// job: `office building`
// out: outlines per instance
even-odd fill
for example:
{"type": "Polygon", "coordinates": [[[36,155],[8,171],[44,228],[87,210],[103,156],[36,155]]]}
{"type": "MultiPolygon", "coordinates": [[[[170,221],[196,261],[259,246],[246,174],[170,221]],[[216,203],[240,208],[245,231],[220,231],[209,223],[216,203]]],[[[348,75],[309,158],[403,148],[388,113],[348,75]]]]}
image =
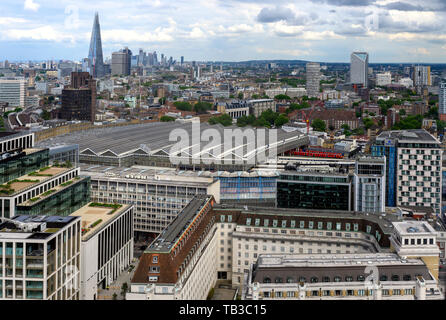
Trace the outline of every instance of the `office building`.
{"type": "Polygon", "coordinates": [[[383,253],[372,255],[368,254],[332,255],[260,255],[257,264],[252,265],[247,277],[243,294],[244,300],[382,300],[444,300],[444,295],[440,290],[439,283],[421,259],[405,259],[395,254],[383,253]],[[376,268],[377,276],[373,278],[374,272],[372,268],[376,268]]]}
{"type": "MultiPolygon", "coordinates": [[[[315,272],[311,276],[306,272],[301,279],[294,269],[289,272],[280,272],[283,278],[276,280],[277,275],[264,282],[262,277],[261,283],[278,285],[279,290],[284,284],[292,283],[296,286],[300,282],[309,289],[313,284],[330,283],[334,297],[353,296],[347,287],[352,284],[359,287],[353,290],[364,290],[364,279],[370,274],[365,270],[370,261],[387,266],[394,265],[396,269],[384,267],[381,280],[384,290],[409,286],[404,281],[414,281],[417,275],[423,275],[426,285],[426,299],[440,299],[443,295],[438,291],[436,256],[439,250],[434,252],[431,242],[415,242],[409,257],[391,244],[399,223],[413,222],[419,230],[428,228],[429,232],[421,235],[437,244],[436,234],[428,227],[422,227],[423,222],[407,220],[395,214],[379,214],[326,210],[276,209],[261,207],[247,207],[215,204],[211,197],[196,197],[186,206],[181,214],[144,252],[131,283],[126,300],[171,300],[204,299],[217,280],[228,280],[243,293],[252,286],[248,280],[253,264],[261,265],[261,255],[289,255],[306,262],[309,273],[315,272]],[[337,270],[340,274],[329,272],[334,265],[350,267],[337,270]],[[338,295],[335,290],[346,290],[338,295]],[[310,280],[314,276],[318,277],[318,281],[310,280]],[[293,278],[287,281],[292,272],[293,278]],[[324,275],[331,278],[323,280],[324,275]],[[412,278],[402,277],[409,274],[412,278]],[[353,282],[348,284],[337,282],[353,282]]],[[[414,292],[407,291],[404,295],[413,296],[414,292]]],[[[386,291],[382,295],[388,297],[386,291]]]]}
{"type": "Polygon", "coordinates": [[[354,52],[351,54],[350,73],[350,82],[354,85],[360,85],[364,88],[368,88],[368,68],[369,58],[368,53],[364,52],[354,52]]]}
{"type": "Polygon", "coordinates": [[[442,177],[441,172],[442,158],[442,154],[440,142],[433,136],[424,129],[417,129],[413,130],[391,131],[382,132],[376,139],[375,143],[371,149],[373,156],[386,156],[386,206],[392,207],[399,206],[408,206],[429,207],[433,208],[438,215],[441,211],[441,193],[442,177]]]}
{"type": "Polygon", "coordinates": [[[380,73],[376,74],[376,86],[385,86],[391,84],[392,80],[392,76],[390,72],[386,72],[384,73],[380,73]]]}
{"type": "Polygon", "coordinates": [[[201,177],[198,172],[186,171],[181,172],[164,168],[155,168],[135,166],[131,168],[103,167],[83,165],[81,174],[91,176],[91,195],[92,201],[104,203],[134,204],[135,208],[134,220],[134,228],[136,232],[159,234],[173,221],[194,196],[207,194],[214,195],[218,202],[220,201],[220,183],[215,177],[201,177]]]}
{"type": "Polygon", "coordinates": [[[2,219],[0,226],[0,254],[2,261],[0,276],[0,300],[80,300],[81,225],[80,217],[39,216],[35,217],[21,215],[10,219],[2,219]]]}
{"type": "Polygon", "coordinates": [[[276,103],[274,99],[256,99],[254,100],[248,100],[248,102],[250,106],[250,114],[254,115],[255,117],[259,117],[262,113],[263,112],[267,110],[271,110],[276,113],[276,103]]]}
{"type": "Polygon", "coordinates": [[[438,111],[439,115],[439,119],[443,121],[446,121],[446,79],[442,79],[439,86],[439,106],[438,111]]]}
{"type": "Polygon", "coordinates": [[[342,169],[334,168],[325,168],[321,169],[316,169],[309,171],[298,169],[295,171],[288,170],[280,172],[280,176],[277,180],[277,208],[283,208],[320,209],[325,209],[349,211],[353,209],[352,203],[353,185],[352,177],[342,169]]]}
{"type": "Polygon", "coordinates": [[[71,217],[81,217],[81,265],[80,272],[81,276],[80,297],[81,300],[97,300],[98,289],[106,289],[115,281],[122,272],[128,268],[133,259],[134,234],[133,229],[133,207],[128,205],[91,203],[71,214],[71,217]]]}
{"type": "Polygon", "coordinates": [[[94,122],[96,113],[96,80],[87,72],[73,72],[71,75],[71,84],[69,87],[65,87],[62,91],[62,106],[60,110],[60,118],[70,121],[75,120],[81,120],[94,122]]]}
{"type": "Polygon", "coordinates": [[[215,256],[217,244],[217,227],[215,223],[215,216],[211,213],[214,200],[212,196],[201,196],[192,200],[183,210],[182,214],[150,245],[141,258],[130,285],[130,291],[126,296],[126,300],[205,300],[210,289],[214,286],[217,279],[217,272],[215,256]]]}
{"type": "Polygon", "coordinates": [[[355,197],[354,210],[364,212],[385,212],[385,193],[386,189],[385,185],[386,179],[385,177],[386,173],[386,161],[385,157],[361,157],[355,162],[354,185],[354,191],[355,197]]]}
{"type": "Polygon", "coordinates": [[[127,47],[125,48],[120,51],[112,53],[112,63],[111,67],[112,75],[115,76],[130,76],[131,64],[132,53],[127,47]]]}
{"type": "Polygon", "coordinates": [[[49,155],[47,149],[40,149],[34,148],[34,133],[8,133],[4,132],[0,134],[0,183],[4,183],[47,166],[49,162],[49,155]]]}
{"type": "Polygon", "coordinates": [[[88,58],[89,62],[89,71],[90,75],[94,78],[100,78],[104,77],[105,73],[104,67],[102,45],[101,34],[98,13],[95,13],[95,16],[92,33],[88,58]]]}
{"type": "Polygon", "coordinates": [[[25,108],[25,79],[16,77],[15,78],[11,77],[12,78],[0,78],[0,102],[8,103],[10,107],[20,107],[25,108]]]}
{"type": "Polygon", "coordinates": [[[34,149],[34,134],[10,134],[0,139],[1,156],[2,182],[0,186],[0,217],[11,218],[17,215],[68,215],[89,202],[90,178],[78,176],[80,169],[75,167],[68,163],[49,166],[49,149],[34,149]]]}
{"type": "Polygon", "coordinates": [[[316,97],[319,95],[320,87],[320,63],[310,62],[306,64],[306,89],[308,97],[316,97]]]}
{"type": "Polygon", "coordinates": [[[431,73],[431,67],[429,66],[418,66],[420,65],[412,67],[412,75],[413,85],[416,87],[420,87],[420,88],[433,85],[432,84],[431,73]]]}

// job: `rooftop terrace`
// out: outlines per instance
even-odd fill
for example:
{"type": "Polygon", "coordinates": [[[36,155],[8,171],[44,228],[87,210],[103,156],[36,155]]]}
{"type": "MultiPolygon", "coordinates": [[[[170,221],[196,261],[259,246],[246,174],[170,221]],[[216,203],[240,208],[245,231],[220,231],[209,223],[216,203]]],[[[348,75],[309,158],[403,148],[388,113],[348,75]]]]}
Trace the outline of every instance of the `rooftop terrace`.
{"type": "Polygon", "coordinates": [[[71,214],[70,216],[75,217],[81,217],[82,237],[82,241],[87,241],[99,231],[122,213],[128,209],[131,205],[112,204],[94,203],[90,203],[71,214]]]}
{"type": "Polygon", "coordinates": [[[52,166],[50,167],[46,167],[34,172],[30,173],[19,178],[0,185],[0,196],[12,196],[21,192],[36,185],[40,184],[55,177],[71,170],[73,168],[58,167],[52,166]]]}

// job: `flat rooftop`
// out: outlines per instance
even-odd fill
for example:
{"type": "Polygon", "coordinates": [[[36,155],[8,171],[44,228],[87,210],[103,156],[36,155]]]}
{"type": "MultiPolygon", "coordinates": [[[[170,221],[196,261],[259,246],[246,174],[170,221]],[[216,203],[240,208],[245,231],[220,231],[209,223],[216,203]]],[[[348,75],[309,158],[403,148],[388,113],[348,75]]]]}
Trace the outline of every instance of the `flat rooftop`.
{"type": "Polygon", "coordinates": [[[128,209],[131,205],[125,205],[117,204],[116,209],[111,207],[101,206],[91,206],[95,203],[90,203],[74,212],[69,216],[76,217],[81,217],[81,228],[86,231],[82,233],[82,241],[86,241],[96,234],[99,231],[122,213],[128,209]],[[97,223],[93,228],[91,225],[97,223]],[[98,223],[96,222],[101,221],[98,223]]]}
{"type": "Polygon", "coordinates": [[[436,233],[435,229],[428,223],[425,221],[401,221],[403,222],[398,222],[394,223],[395,230],[401,235],[431,235],[436,233]]]}
{"type": "Polygon", "coordinates": [[[392,140],[398,140],[399,143],[434,143],[441,144],[438,140],[424,129],[415,129],[411,130],[401,130],[385,131],[380,134],[377,138],[377,140],[389,139],[392,140]]]}
{"type": "Polygon", "coordinates": [[[43,168],[34,172],[37,176],[32,173],[22,176],[19,178],[3,184],[0,187],[7,188],[5,189],[13,190],[13,193],[9,194],[0,193],[0,196],[12,196],[23,191],[24,190],[44,182],[73,169],[74,168],[68,168],[58,167],[50,166],[52,167],[43,168]]]}
{"type": "Polygon", "coordinates": [[[35,216],[21,215],[15,217],[9,221],[4,222],[0,224],[0,239],[45,239],[57,232],[62,228],[76,220],[76,217],[48,216],[35,216]],[[25,230],[19,227],[25,225],[29,226],[34,231],[25,230]],[[15,225],[12,221],[16,221],[19,223],[15,225]]]}
{"type": "MultiPolygon", "coordinates": [[[[156,179],[156,176],[163,178],[167,180],[171,179],[198,178],[206,178],[202,181],[211,181],[207,178],[230,177],[274,177],[279,175],[279,170],[257,170],[229,172],[227,171],[217,171],[213,172],[207,171],[178,170],[174,168],[142,166],[133,166],[129,168],[124,167],[120,167],[85,164],[80,164],[81,172],[94,177],[106,177],[111,178],[134,179],[139,180],[143,179],[147,180],[156,179]]],[[[190,179],[185,179],[185,182],[190,181],[190,179]]]]}

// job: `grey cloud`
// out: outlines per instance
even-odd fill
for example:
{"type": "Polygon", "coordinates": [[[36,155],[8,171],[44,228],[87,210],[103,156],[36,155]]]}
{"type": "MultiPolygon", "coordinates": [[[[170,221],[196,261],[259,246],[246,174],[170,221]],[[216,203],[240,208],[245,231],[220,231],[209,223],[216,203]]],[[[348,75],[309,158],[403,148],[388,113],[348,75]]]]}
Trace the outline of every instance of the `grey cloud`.
{"type": "Polygon", "coordinates": [[[279,7],[271,8],[273,9],[267,8],[263,8],[260,12],[257,17],[258,22],[266,23],[277,22],[277,21],[294,19],[295,17],[294,13],[289,9],[288,8],[277,6],[279,7]]]}
{"type": "Polygon", "coordinates": [[[420,5],[413,5],[405,2],[397,1],[398,2],[393,2],[383,6],[379,6],[381,7],[390,10],[409,11],[425,11],[425,10],[429,11],[431,10],[427,8],[420,5]]]}
{"type": "Polygon", "coordinates": [[[380,31],[389,32],[411,32],[416,33],[431,32],[435,32],[439,30],[443,30],[444,25],[438,21],[420,21],[416,24],[403,21],[396,21],[388,14],[383,14],[379,15],[379,27],[380,31]]]}
{"type": "Polygon", "coordinates": [[[289,25],[300,26],[308,24],[318,19],[320,17],[315,13],[305,14],[301,14],[297,15],[290,9],[285,7],[279,6],[274,7],[276,8],[263,8],[259,13],[257,17],[257,21],[263,23],[271,23],[281,21],[285,21],[289,25]]]}
{"type": "Polygon", "coordinates": [[[322,3],[337,6],[368,6],[373,4],[377,1],[375,0],[310,0],[311,2],[316,3],[322,3]]]}

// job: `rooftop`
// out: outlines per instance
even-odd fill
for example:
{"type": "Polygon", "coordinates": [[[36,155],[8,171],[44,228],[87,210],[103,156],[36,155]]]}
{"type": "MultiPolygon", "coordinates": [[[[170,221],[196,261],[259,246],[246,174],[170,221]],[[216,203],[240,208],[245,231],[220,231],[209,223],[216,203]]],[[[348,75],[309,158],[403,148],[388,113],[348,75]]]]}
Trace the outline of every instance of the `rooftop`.
{"type": "Polygon", "coordinates": [[[126,210],[130,207],[130,205],[112,204],[89,203],[83,207],[74,212],[69,216],[76,217],[81,217],[82,237],[82,241],[86,241],[96,234],[100,230],[126,210]]]}
{"type": "Polygon", "coordinates": [[[70,168],[56,167],[52,166],[50,167],[46,167],[32,173],[30,173],[19,178],[8,182],[4,184],[0,185],[0,192],[0,196],[10,196],[14,195],[34,186],[51,179],[59,175],[69,171],[74,168],[70,168]],[[3,193],[1,190],[4,190],[3,193]]]}
{"type": "Polygon", "coordinates": [[[396,140],[400,143],[423,143],[421,142],[441,144],[438,140],[424,129],[415,129],[413,130],[401,130],[385,131],[380,134],[377,138],[377,140],[396,140]]]}
{"type": "MultiPolygon", "coordinates": [[[[170,122],[171,123],[156,122],[143,124],[118,127],[104,128],[98,128],[62,135],[38,143],[39,147],[45,147],[57,144],[79,144],[80,155],[85,156],[108,157],[115,158],[133,155],[146,155],[168,157],[171,155],[171,148],[178,142],[169,140],[169,136],[173,130],[185,130],[190,138],[192,135],[192,124],[188,123],[170,122]]],[[[225,154],[224,142],[222,141],[221,145],[217,145],[212,149],[205,150],[205,146],[209,148],[207,141],[200,141],[199,154],[195,153],[194,156],[203,158],[223,158],[225,154]],[[218,155],[216,151],[221,150],[218,155]],[[210,154],[211,151],[216,154],[210,154]]],[[[278,128],[277,133],[277,141],[279,147],[284,144],[299,144],[300,140],[306,138],[303,134],[295,132],[286,132],[278,128]]],[[[224,137],[224,130],[231,129],[241,129],[235,126],[225,127],[221,125],[210,125],[206,123],[201,123],[200,128],[201,132],[207,129],[215,129],[219,132],[221,137],[224,137]]],[[[252,157],[256,154],[245,145],[240,145],[235,147],[231,152],[235,153],[242,148],[244,157],[247,158],[252,157]]],[[[265,144],[272,148],[274,144],[269,145],[269,130],[265,128],[265,144]]],[[[185,154],[192,156],[192,152],[196,152],[191,146],[183,150],[185,154]]],[[[262,148],[258,147],[257,152],[264,152],[262,148]]]]}
{"type": "Polygon", "coordinates": [[[4,220],[0,225],[0,239],[45,239],[57,232],[62,228],[71,223],[77,218],[73,217],[49,216],[33,216],[21,215],[9,220],[4,220]]]}
{"type": "Polygon", "coordinates": [[[109,166],[105,166],[86,164],[81,164],[80,167],[82,173],[95,177],[119,178],[119,180],[125,179],[132,180],[155,180],[159,181],[158,177],[162,180],[169,180],[174,179],[178,181],[183,179],[185,183],[190,182],[194,179],[194,182],[202,180],[204,182],[209,182],[213,180],[209,178],[224,177],[272,177],[280,175],[278,171],[255,170],[230,172],[226,171],[214,171],[216,172],[204,171],[178,170],[173,168],[142,166],[133,166],[129,168],[109,166]]]}
{"type": "Polygon", "coordinates": [[[402,218],[395,214],[354,212],[348,211],[323,210],[305,209],[272,208],[249,206],[249,207],[231,204],[214,204],[214,210],[230,210],[228,211],[238,210],[243,213],[261,215],[289,216],[296,217],[312,217],[336,219],[336,218],[343,219],[364,219],[378,224],[386,234],[390,234],[394,228],[392,223],[399,221],[403,221],[402,218]]]}
{"type": "Polygon", "coordinates": [[[428,223],[425,221],[405,221],[401,222],[398,222],[394,223],[395,230],[401,235],[431,235],[436,232],[434,228],[428,223]]]}
{"type": "Polygon", "coordinates": [[[146,252],[166,253],[170,252],[171,249],[180,238],[183,233],[188,229],[189,225],[193,222],[195,218],[200,212],[203,207],[211,198],[210,196],[195,196],[189,203],[177,216],[174,220],[156,239],[147,249],[146,252]]]}
{"type": "Polygon", "coordinates": [[[300,282],[303,276],[305,282],[311,282],[311,278],[316,277],[319,282],[325,277],[329,277],[331,282],[336,282],[335,277],[340,277],[340,282],[347,282],[347,277],[351,277],[352,282],[364,280],[371,273],[366,271],[368,267],[374,267],[378,268],[379,276],[380,281],[412,281],[421,275],[426,280],[435,280],[427,267],[421,259],[402,259],[396,254],[381,254],[383,253],[371,254],[368,253],[364,254],[311,255],[260,255],[256,266],[253,272],[253,282],[263,283],[265,278],[269,278],[271,283],[275,283],[277,276],[293,283],[300,282]]]}

